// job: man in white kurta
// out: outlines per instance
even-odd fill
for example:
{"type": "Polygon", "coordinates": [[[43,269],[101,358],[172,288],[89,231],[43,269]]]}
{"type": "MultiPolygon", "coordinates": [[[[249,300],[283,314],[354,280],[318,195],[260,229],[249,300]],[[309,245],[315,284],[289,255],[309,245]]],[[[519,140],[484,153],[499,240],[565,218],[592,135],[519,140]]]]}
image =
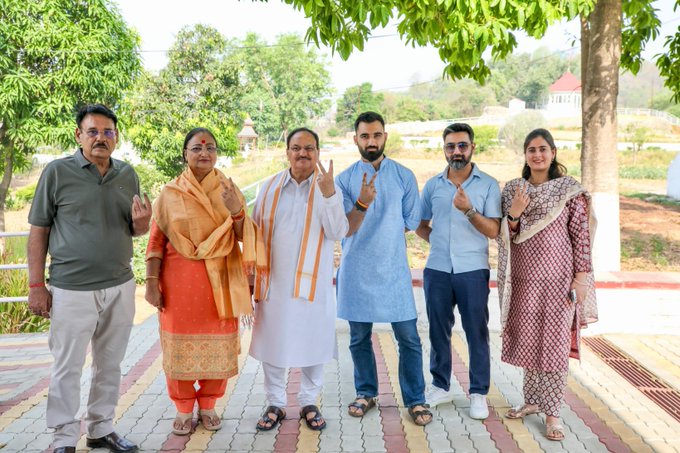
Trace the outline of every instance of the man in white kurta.
{"type": "Polygon", "coordinates": [[[336,307],[333,283],[333,264],[334,242],[343,238],[348,230],[348,221],[345,215],[340,191],[334,186],[332,160],[327,171],[319,161],[318,135],[302,127],[291,132],[287,140],[287,155],[290,167],[275,176],[264,185],[256,200],[253,217],[264,240],[268,261],[268,273],[258,273],[255,290],[255,320],[250,351],[252,357],[262,362],[265,376],[265,391],[269,405],[257,426],[258,430],[272,430],[285,415],[286,399],[286,367],[301,368],[301,381],[298,402],[309,427],[317,430],[325,427],[325,422],[315,405],[322,386],[324,364],[338,357],[335,330],[336,307]]]}

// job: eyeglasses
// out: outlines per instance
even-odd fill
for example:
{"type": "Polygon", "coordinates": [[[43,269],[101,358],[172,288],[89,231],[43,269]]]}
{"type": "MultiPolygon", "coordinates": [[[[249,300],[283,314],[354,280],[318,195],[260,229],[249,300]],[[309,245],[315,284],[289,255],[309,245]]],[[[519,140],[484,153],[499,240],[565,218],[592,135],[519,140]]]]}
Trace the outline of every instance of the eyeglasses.
{"type": "Polygon", "coordinates": [[[448,143],[444,145],[444,148],[445,152],[449,153],[453,153],[454,152],[456,148],[461,152],[465,152],[470,147],[470,143],[466,142],[460,142],[456,143],[448,143]]]}
{"type": "Polygon", "coordinates": [[[205,149],[209,154],[213,154],[218,152],[218,148],[214,146],[206,146],[205,148],[202,146],[198,146],[198,145],[188,149],[188,151],[193,152],[191,153],[197,154],[201,152],[205,149]]]}
{"type": "Polygon", "coordinates": [[[105,138],[110,139],[114,139],[116,136],[116,131],[111,129],[107,129],[103,131],[101,131],[94,129],[90,129],[84,132],[90,138],[97,138],[101,133],[105,138]]]}
{"type": "Polygon", "coordinates": [[[303,150],[308,153],[312,153],[316,151],[316,147],[314,146],[309,145],[304,147],[296,146],[291,147],[288,149],[294,153],[298,153],[302,151],[303,150]]]}

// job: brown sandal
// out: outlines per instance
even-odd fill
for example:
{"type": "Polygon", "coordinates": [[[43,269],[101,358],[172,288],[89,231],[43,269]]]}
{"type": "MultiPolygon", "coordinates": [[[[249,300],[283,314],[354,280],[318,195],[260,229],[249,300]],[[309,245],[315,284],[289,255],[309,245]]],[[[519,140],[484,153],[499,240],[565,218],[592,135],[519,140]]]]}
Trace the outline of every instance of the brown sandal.
{"type": "Polygon", "coordinates": [[[300,414],[300,418],[304,419],[308,427],[309,428],[316,431],[322,431],[326,426],[326,422],[323,417],[319,409],[316,405],[307,405],[301,409],[300,414]],[[315,415],[311,419],[306,416],[311,413],[315,415]],[[311,424],[315,421],[316,425],[311,424]]]}
{"type": "Polygon", "coordinates": [[[540,412],[537,405],[528,404],[524,404],[524,405],[513,408],[508,411],[505,415],[506,418],[513,419],[521,419],[528,415],[537,414],[540,412]]]}
{"type": "Polygon", "coordinates": [[[416,404],[409,407],[408,412],[412,419],[415,424],[419,426],[424,426],[430,423],[433,419],[432,413],[429,409],[430,406],[427,404],[416,404]],[[422,410],[416,410],[415,408],[419,406],[425,408],[422,410]],[[429,419],[427,421],[423,421],[428,415],[429,419]],[[420,421],[418,420],[420,416],[420,421]]]}
{"type": "Polygon", "coordinates": [[[348,415],[355,417],[362,417],[372,408],[376,406],[376,399],[373,397],[369,397],[357,396],[354,402],[350,403],[348,406],[348,415]],[[367,403],[360,403],[359,400],[365,400],[367,403]],[[350,410],[354,407],[354,411],[350,410]]]}
{"type": "Polygon", "coordinates": [[[256,429],[259,431],[268,431],[276,427],[286,416],[285,411],[279,407],[275,406],[268,406],[265,410],[261,418],[256,425],[256,429]],[[278,418],[272,419],[269,415],[270,413],[275,415],[278,418]]]}

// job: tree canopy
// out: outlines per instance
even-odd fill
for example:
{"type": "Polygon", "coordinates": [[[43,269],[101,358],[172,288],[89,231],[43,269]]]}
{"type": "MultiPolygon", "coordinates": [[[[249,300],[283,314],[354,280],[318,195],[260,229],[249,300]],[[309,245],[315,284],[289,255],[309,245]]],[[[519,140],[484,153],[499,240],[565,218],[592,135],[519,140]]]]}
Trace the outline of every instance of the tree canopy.
{"type": "Polygon", "coordinates": [[[38,146],[47,144],[73,146],[74,114],[79,104],[100,102],[115,108],[123,91],[130,86],[140,70],[138,51],[139,37],[126,25],[116,7],[109,0],[96,0],[85,2],[69,0],[38,0],[23,2],[0,0],[0,150],[3,178],[0,184],[0,229],[4,230],[4,204],[14,168],[23,166],[38,146]]]}
{"type": "Polygon", "coordinates": [[[240,82],[238,65],[227,54],[228,42],[216,29],[202,25],[183,28],[178,34],[175,42],[170,49],[168,65],[157,75],[146,73],[125,100],[124,113],[130,124],[126,135],[143,159],[153,162],[158,170],[170,177],[178,175],[183,168],[182,153],[183,140],[187,132],[194,127],[207,127],[215,134],[221,153],[232,156],[238,149],[236,134],[243,118],[239,109],[239,100],[244,92],[240,82]]]}
{"type": "Polygon", "coordinates": [[[246,115],[251,115],[260,138],[279,139],[288,129],[304,125],[310,118],[323,114],[330,104],[330,76],[325,67],[325,63],[314,48],[308,50],[300,37],[292,34],[279,36],[275,44],[270,45],[256,34],[249,34],[242,40],[228,40],[214,28],[199,24],[182,28],[169,52],[169,64],[156,75],[146,74],[125,101],[126,116],[130,121],[128,137],[144,159],[153,162],[157,168],[169,177],[174,177],[183,169],[182,146],[185,134],[194,127],[208,127],[215,135],[222,155],[234,155],[238,150],[237,136],[246,115]]]}
{"type": "Polygon", "coordinates": [[[305,124],[311,118],[323,115],[330,108],[331,82],[330,75],[326,67],[328,63],[313,47],[307,47],[300,36],[293,34],[282,34],[271,46],[256,34],[250,33],[241,41],[237,41],[233,57],[240,63],[243,82],[246,87],[246,93],[240,104],[242,110],[250,114],[255,123],[256,132],[274,140],[286,135],[288,130],[305,124]]]}

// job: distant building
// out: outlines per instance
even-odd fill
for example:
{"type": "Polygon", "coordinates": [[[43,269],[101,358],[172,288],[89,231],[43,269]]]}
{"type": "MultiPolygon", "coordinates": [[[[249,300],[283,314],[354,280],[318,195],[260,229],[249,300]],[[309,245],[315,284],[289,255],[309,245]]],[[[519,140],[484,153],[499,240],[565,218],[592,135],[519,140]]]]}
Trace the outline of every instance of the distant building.
{"type": "Polygon", "coordinates": [[[581,82],[570,72],[566,72],[556,81],[549,87],[549,94],[548,101],[544,108],[548,117],[559,117],[579,115],[581,111],[581,82]]]}
{"type": "Polygon", "coordinates": [[[239,142],[239,150],[243,153],[247,155],[251,150],[257,146],[257,140],[258,136],[253,127],[254,123],[248,114],[245,120],[241,131],[237,135],[239,142]]]}

